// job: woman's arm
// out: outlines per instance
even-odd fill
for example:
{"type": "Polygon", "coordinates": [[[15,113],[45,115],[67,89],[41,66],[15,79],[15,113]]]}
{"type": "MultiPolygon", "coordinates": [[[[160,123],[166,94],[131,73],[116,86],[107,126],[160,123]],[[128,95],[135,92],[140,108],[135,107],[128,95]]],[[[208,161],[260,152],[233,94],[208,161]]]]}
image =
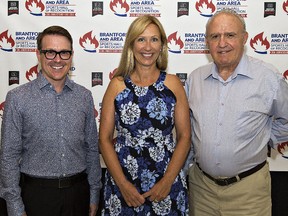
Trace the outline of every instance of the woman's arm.
{"type": "Polygon", "coordinates": [[[115,182],[119,188],[128,206],[136,207],[141,205],[146,201],[143,197],[137,190],[126,178],[122,170],[122,168],[119,162],[117,154],[114,149],[113,138],[115,127],[115,110],[114,101],[117,94],[125,88],[125,83],[118,78],[113,78],[110,83],[103,98],[101,112],[99,132],[99,137],[100,151],[109,172],[113,178],[115,182]]]}

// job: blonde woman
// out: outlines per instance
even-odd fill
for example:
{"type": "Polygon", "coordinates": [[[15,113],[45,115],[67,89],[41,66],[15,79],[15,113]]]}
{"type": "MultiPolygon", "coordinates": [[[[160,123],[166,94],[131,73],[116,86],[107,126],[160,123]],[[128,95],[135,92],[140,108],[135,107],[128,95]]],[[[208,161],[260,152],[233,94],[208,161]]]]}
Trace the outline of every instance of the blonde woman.
{"type": "Polygon", "coordinates": [[[120,63],[117,72],[108,87],[103,99],[100,127],[100,150],[107,166],[104,188],[104,208],[101,215],[185,215],[187,211],[187,188],[184,174],[181,169],[183,165],[190,147],[190,125],[188,104],[183,87],[177,76],[165,73],[167,66],[167,38],[161,23],[154,17],[146,15],[134,20],[127,33],[120,63]],[[117,136],[115,144],[113,144],[113,137],[115,126],[117,131],[117,136]],[[172,131],[176,127],[176,142],[174,141],[172,131]]]}

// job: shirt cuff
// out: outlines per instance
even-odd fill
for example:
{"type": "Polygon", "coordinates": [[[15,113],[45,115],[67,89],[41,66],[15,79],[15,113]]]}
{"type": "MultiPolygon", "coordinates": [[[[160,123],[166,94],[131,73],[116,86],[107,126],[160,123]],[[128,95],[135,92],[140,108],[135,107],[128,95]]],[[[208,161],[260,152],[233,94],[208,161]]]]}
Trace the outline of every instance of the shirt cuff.
{"type": "Polygon", "coordinates": [[[98,205],[99,204],[100,194],[100,190],[95,190],[97,191],[93,190],[90,190],[90,204],[94,204],[98,205]]]}
{"type": "Polygon", "coordinates": [[[18,216],[22,216],[25,211],[24,205],[22,201],[16,201],[18,202],[13,201],[13,202],[6,201],[7,207],[8,216],[9,215],[18,216]]]}

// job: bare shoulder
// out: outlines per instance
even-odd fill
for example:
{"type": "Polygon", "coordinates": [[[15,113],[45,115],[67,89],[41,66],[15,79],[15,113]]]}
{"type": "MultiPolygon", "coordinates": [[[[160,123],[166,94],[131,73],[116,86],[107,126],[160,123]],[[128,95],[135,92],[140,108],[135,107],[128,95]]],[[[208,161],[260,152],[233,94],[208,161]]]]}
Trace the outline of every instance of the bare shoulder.
{"type": "Polygon", "coordinates": [[[118,86],[125,85],[124,80],[124,78],[119,76],[117,77],[113,77],[111,80],[109,85],[113,84],[111,85],[115,86],[116,84],[116,88],[118,86]]]}
{"type": "Polygon", "coordinates": [[[124,79],[121,77],[114,77],[110,82],[106,91],[107,94],[109,94],[109,96],[114,96],[114,97],[118,94],[125,89],[126,85],[125,87],[124,79]]]}
{"type": "Polygon", "coordinates": [[[179,87],[181,91],[183,88],[183,86],[180,80],[176,75],[172,74],[167,74],[166,77],[165,82],[164,82],[167,87],[174,92],[175,95],[175,92],[179,91],[179,87]]]}

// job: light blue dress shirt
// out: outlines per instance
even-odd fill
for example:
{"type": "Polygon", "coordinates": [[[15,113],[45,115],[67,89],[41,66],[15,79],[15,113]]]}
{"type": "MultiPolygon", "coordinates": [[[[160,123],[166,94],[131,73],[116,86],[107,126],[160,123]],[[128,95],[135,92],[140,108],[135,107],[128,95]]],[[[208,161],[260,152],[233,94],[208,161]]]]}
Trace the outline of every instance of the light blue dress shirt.
{"type": "Polygon", "coordinates": [[[213,62],[199,68],[192,72],[187,79],[185,86],[190,108],[192,112],[192,141],[194,148],[194,158],[203,170],[214,177],[230,177],[252,168],[267,159],[267,143],[271,142],[274,146],[278,143],[288,140],[288,86],[283,76],[271,65],[257,59],[244,55],[232,75],[225,81],[218,75],[216,66],[213,62]]]}

